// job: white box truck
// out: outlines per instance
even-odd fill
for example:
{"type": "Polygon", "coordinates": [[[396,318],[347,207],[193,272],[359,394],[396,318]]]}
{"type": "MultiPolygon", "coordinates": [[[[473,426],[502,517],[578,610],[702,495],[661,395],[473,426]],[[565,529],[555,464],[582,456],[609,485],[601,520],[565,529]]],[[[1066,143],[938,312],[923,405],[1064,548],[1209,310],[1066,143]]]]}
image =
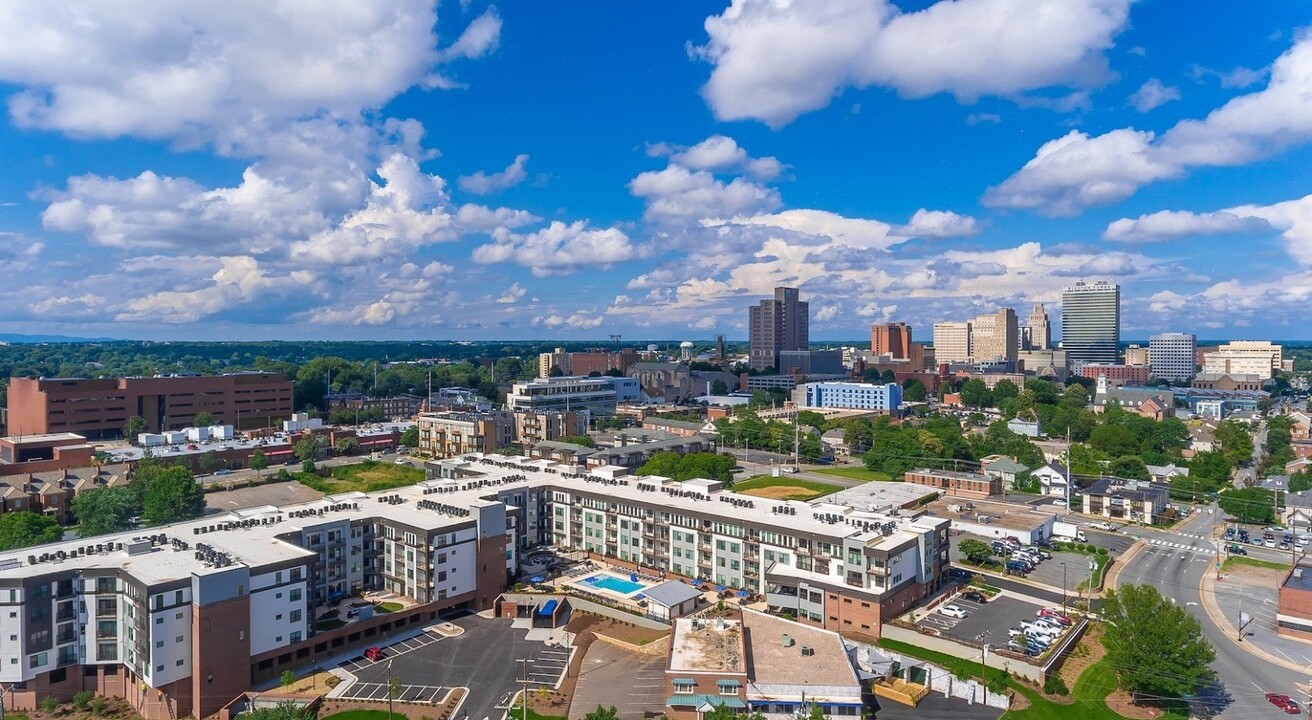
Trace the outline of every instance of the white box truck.
{"type": "Polygon", "coordinates": [[[1073,523],[1059,521],[1055,521],[1053,527],[1053,536],[1070,540],[1087,541],[1086,534],[1073,523]]]}

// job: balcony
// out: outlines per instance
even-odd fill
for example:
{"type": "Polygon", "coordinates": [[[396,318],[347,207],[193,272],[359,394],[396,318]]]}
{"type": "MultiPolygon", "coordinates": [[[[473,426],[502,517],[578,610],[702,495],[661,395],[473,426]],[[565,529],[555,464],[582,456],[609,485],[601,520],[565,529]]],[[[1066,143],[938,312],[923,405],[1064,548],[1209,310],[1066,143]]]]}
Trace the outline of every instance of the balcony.
{"type": "Polygon", "coordinates": [[[96,606],[96,613],[97,617],[112,617],[117,615],[117,602],[112,600],[98,600],[96,606]]]}

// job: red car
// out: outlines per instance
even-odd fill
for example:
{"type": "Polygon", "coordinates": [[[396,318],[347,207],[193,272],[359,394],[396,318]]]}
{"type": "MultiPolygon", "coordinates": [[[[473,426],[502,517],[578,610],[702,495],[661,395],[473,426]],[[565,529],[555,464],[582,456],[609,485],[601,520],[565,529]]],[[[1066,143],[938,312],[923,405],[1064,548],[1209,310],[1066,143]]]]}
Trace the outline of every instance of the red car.
{"type": "Polygon", "coordinates": [[[1264,697],[1271,703],[1288,714],[1300,714],[1300,709],[1298,703],[1285,694],[1267,693],[1264,697]]]}
{"type": "Polygon", "coordinates": [[[370,647],[364,651],[364,657],[368,660],[375,662],[381,660],[384,656],[382,649],[378,647],[370,647]]]}
{"type": "Polygon", "coordinates": [[[1053,619],[1059,622],[1063,625],[1068,626],[1072,624],[1070,617],[1051,609],[1045,608],[1038,611],[1036,615],[1040,617],[1045,617],[1053,619]]]}

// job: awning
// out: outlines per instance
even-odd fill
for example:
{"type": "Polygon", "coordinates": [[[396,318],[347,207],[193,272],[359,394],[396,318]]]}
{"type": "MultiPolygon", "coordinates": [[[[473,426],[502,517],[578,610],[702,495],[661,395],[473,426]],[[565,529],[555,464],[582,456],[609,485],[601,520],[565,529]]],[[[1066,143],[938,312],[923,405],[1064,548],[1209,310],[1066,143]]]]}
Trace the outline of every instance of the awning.
{"type": "Polygon", "coordinates": [[[552,598],[539,609],[537,614],[540,616],[552,616],[558,604],[558,600],[552,598]]]}
{"type": "Polygon", "coordinates": [[[741,686],[740,680],[732,679],[721,679],[717,681],[717,685],[721,688],[737,688],[741,686]]]}
{"type": "Polygon", "coordinates": [[[678,686],[695,686],[697,682],[693,679],[689,678],[675,678],[673,681],[673,685],[678,686]]]}
{"type": "Polygon", "coordinates": [[[675,695],[668,698],[666,705],[672,707],[693,707],[701,711],[710,711],[720,706],[724,706],[735,709],[741,709],[746,707],[745,703],[736,696],[729,695],[725,696],[704,694],[689,694],[685,695],[675,695]]]}

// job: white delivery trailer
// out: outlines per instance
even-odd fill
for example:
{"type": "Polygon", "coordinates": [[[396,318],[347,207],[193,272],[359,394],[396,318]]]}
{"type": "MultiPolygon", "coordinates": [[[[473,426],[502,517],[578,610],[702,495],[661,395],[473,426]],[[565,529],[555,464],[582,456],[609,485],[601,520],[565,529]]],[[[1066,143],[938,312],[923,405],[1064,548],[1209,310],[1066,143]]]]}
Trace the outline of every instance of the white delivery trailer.
{"type": "Polygon", "coordinates": [[[1087,541],[1087,537],[1083,530],[1079,529],[1077,525],[1073,523],[1060,521],[1056,521],[1053,525],[1053,535],[1057,537],[1064,538],[1070,540],[1087,541]]]}

